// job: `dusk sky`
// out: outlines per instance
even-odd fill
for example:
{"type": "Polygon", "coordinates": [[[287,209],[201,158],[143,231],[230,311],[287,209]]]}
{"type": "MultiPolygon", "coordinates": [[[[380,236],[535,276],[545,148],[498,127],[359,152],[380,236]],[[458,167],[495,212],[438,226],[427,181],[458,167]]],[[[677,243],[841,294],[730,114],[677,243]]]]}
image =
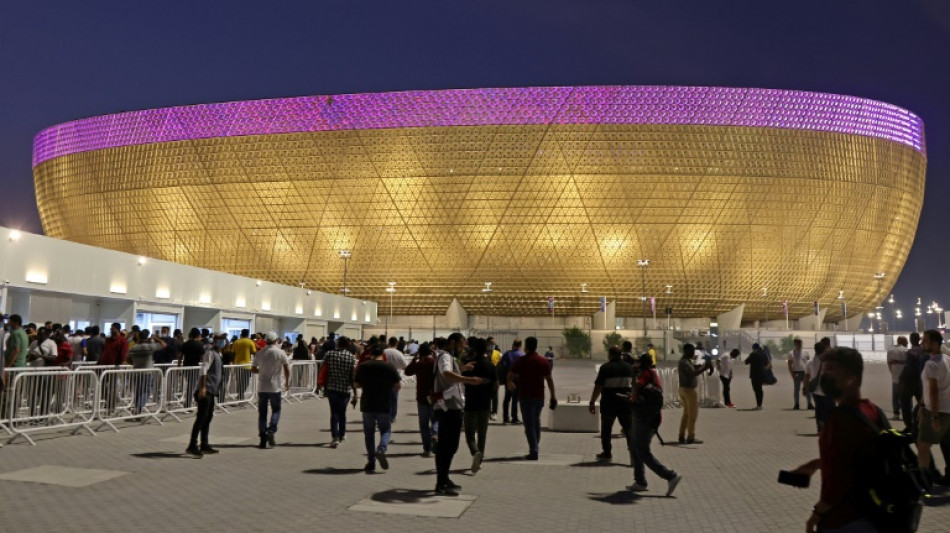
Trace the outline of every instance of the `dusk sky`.
{"type": "Polygon", "coordinates": [[[567,85],[699,85],[795,89],[853,95],[885,101],[908,109],[922,117],[926,125],[928,154],[926,197],[913,248],[894,292],[900,307],[909,315],[917,296],[950,308],[950,291],[945,280],[950,271],[950,223],[946,215],[950,192],[950,2],[943,0],[748,2],[589,0],[356,2],[352,1],[286,2],[132,2],[9,0],[0,3],[0,181],[4,188],[0,225],[42,233],[35,202],[31,165],[32,136],[45,127],[77,118],[129,110],[222,101],[305,95],[419,89],[567,85]]]}

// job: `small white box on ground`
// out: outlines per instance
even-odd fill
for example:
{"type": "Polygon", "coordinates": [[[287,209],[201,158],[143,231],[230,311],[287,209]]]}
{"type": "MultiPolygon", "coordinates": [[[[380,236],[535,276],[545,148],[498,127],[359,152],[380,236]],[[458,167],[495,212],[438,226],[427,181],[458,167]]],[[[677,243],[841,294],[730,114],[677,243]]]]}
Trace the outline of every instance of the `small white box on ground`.
{"type": "MultiPolygon", "coordinates": [[[[589,408],[589,404],[585,402],[575,403],[571,403],[563,402],[558,404],[557,409],[549,411],[549,421],[548,426],[551,431],[568,432],[588,432],[595,433],[599,432],[599,415],[590,413],[589,408]]],[[[599,402],[597,405],[599,409],[599,402]]]]}

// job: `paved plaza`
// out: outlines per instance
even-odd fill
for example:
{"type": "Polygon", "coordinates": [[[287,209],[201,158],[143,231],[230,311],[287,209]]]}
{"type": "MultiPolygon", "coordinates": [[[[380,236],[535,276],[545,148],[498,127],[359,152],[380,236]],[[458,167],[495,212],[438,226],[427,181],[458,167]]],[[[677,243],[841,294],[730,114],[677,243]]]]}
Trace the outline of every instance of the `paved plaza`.
{"type": "MultiPolygon", "coordinates": [[[[338,449],[330,449],[329,412],[325,399],[285,404],[276,449],[257,449],[256,411],[241,409],[214,416],[210,440],[222,453],[197,459],[183,455],[192,422],[120,426],[120,433],[38,435],[36,447],[21,441],[0,450],[0,511],[4,531],[402,531],[543,531],[696,531],[801,532],[820,491],[817,475],[809,489],[799,490],[775,483],[779,470],[794,467],[818,455],[812,412],[791,410],[791,380],[783,367],[776,366],[780,384],[767,388],[763,412],[750,411],[753,395],[743,366],[733,382],[735,409],[701,409],[697,432],[704,445],[653,445],[658,459],[685,477],[672,499],[664,497],[667,484],[648,471],[649,492],[633,494],[623,488],[633,482],[628,458],[618,435],[612,465],[596,462],[600,438],[593,433],[542,433],[540,462],[518,460],[527,451],[522,426],[490,425],[485,460],[477,476],[468,472],[471,456],[463,443],[455,459],[453,481],[463,486],[459,498],[433,498],[434,460],[422,458],[412,391],[403,391],[389,455],[391,469],[364,474],[364,449],[358,410],[350,410],[347,439],[338,449]]],[[[558,361],[554,373],[559,399],[578,392],[586,405],[594,376],[592,362],[558,361]]],[[[936,493],[925,510],[920,532],[950,531],[950,493],[936,493]]],[[[864,393],[890,413],[889,382],[884,364],[870,364],[866,369],[864,393]]],[[[676,440],[680,409],[666,409],[660,433],[668,443],[676,440]]]]}

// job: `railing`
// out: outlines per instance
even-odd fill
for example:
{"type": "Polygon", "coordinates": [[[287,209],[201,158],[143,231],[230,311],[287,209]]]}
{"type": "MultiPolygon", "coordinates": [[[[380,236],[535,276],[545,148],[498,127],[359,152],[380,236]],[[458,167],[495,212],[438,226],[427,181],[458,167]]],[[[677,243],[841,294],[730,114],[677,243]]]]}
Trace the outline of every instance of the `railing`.
{"type": "Polygon", "coordinates": [[[166,369],[163,378],[163,419],[170,417],[181,423],[180,415],[193,412],[196,408],[193,395],[200,376],[200,368],[196,366],[171,366],[166,369]]]}
{"type": "Polygon", "coordinates": [[[257,398],[257,377],[251,373],[249,365],[222,365],[222,378],[216,402],[216,408],[228,413],[228,407],[248,406],[255,407],[257,398]]]}
{"type": "Polygon", "coordinates": [[[317,398],[317,379],[321,362],[317,361],[292,361],[290,371],[290,382],[287,395],[288,400],[299,401],[309,398],[317,398]]]}
{"type": "Polygon", "coordinates": [[[117,432],[114,422],[125,421],[139,421],[144,424],[150,419],[162,424],[158,416],[162,409],[164,398],[164,383],[161,369],[111,369],[105,370],[100,374],[96,393],[98,418],[102,423],[97,429],[107,426],[117,432]]]}
{"type": "Polygon", "coordinates": [[[36,445],[29,433],[45,430],[74,428],[73,433],[81,429],[87,429],[92,435],[96,434],[90,426],[95,418],[98,400],[97,391],[98,378],[95,373],[87,371],[73,371],[56,368],[43,371],[20,371],[11,373],[12,385],[8,387],[9,393],[3,396],[3,411],[7,413],[8,430],[12,435],[9,442],[13,442],[22,435],[30,444],[36,445]]]}

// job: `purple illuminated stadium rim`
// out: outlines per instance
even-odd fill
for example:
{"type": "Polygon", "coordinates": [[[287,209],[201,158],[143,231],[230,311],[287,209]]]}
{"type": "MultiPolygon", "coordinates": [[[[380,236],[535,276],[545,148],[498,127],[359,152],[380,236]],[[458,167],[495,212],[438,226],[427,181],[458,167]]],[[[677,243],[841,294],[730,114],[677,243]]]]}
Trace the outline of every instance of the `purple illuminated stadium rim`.
{"type": "Polygon", "coordinates": [[[866,136],[904,144],[926,156],[923,120],[911,112],[891,104],[852,96],[786,90],[702,87],[650,86],[584,86],[468,89],[329,95],[206,104],[137,111],[87,118],[60,124],[41,131],[34,139],[33,166],[64,155],[125,146],[212,138],[327,131],[459,126],[566,124],[697,125],[776,128],[816,131],[866,136]]]}

